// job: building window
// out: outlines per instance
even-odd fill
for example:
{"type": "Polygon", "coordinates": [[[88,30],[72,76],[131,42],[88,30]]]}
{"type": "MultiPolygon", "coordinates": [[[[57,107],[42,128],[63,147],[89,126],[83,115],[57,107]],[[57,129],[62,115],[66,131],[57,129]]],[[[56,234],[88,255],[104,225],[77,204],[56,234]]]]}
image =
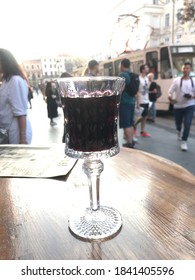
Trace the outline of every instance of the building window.
{"type": "Polygon", "coordinates": [[[159,46],[159,38],[155,37],[153,38],[151,38],[150,43],[150,47],[154,47],[159,46]]]}
{"type": "Polygon", "coordinates": [[[157,67],[158,63],[158,55],[157,51],[153,51],[151,52],[147,52],[146,55],[146,62],[149,68],[149,72],[154,74],[154,78],[157,79],[158,77],[158,71],[157,67]]]}
{"type": "Polygon", "coordinates": [[[180,17],[178,15],[180,11],[180,9],[178,9],[176,13],[176,23],[179,24],[180,24],[180,17]]]}
{"type": "Polygon", "coordinates": [[[104,64],[104,75],[107,76],[113,76],[113,70],[114,72],[113,67],[113,63],[111,62],[109,63],[104,64]]]}
{"type": "Polygon", "coordinates": [[[143,60],[139,60],[139,61],[134,62],[131,68],[133,71],[134,72],[139,75],[140,73],[140,66],[145,63],[144,62],[143,60]]]}
{"type": "Polygon", "coordinates": [[[39,65],[37,65],[38,70],[39,69],[39,65]]]}
{"type": "Polygon", "coordinates": [[[182,36],[182,35],[183,34],[180,33],[176,34],[176,42],[177,44],[180,43],[182,36]]]}
{"type": "Polygon", "coordinates": [[[51,70],[51,76],[53,76],[53,72],[51,70]]]}
{"type": "Polygon", "coordinates": [[[56,68],[56,64],[54,64],[54,68],[56,68]]]}
{"type": "Polygon", "coordinates": [[[44,62],[46,62],[46,59],[44,59],[44,62]]]}
{"type": "Polygon", "coordinates": [[[160,54],[160,62],[161,66],[160,68],[161,78],[164,79],[170,79],[172,78],[172,74],[170,60],[169,54],[168,47],[163,47],[162,49],[161,47],[160,54]]]}
{"type": "Polygon", "coordinates": [[[153,3],[154,5],[159,4],[159,0],[153,0],[153,3]]]}
{"type": "Polygon", "coordinates": [[[31,68],[34,69],[34,65],[32,65],[31,68]]]}
{"type": "Polygon", "coordinates": [[[50,64],[50,68],[52,68],[52,64],[50,64]]]}
{"type": "Polygon", "coordinates": [[[191,34],[195,34],[195,28],[192,28],[190,31],[191,34]]]}
{"type": "Polygon", "coordinates": [[[120,72],[121,72],[120,69],[121,60],[116,60],[114,63],[115,71],[115,75],[118,76],[119,76],[120,72]]]}
{"type": "Polygon", "coordinates": [[[176,37],[177,39],[181,39],[182,35],[181,33],[179,34],[177,34],[176,37]]]}
{"type": "Polygon", "coordinates": [[[45,76],[47,76],[47,72],[45,72],[45,76]]]}
{"type": "Polygon", "coordinates": [[[169,20],[170,22],[170,16],[171,15],[167,14],[165,16],[165,27],[169,27],[170,23],[169,20]]]}
{"type": "Polygon", "coordinates": [[[154,28],[160,28],[160,19],[158,15],[152,15],[151,18],[151,26],[154,28]]]}
{"type": "Polygon", "coordinates": [[[57,71],[55,71],[55,75],[57,75],[57,71]]]}
{"type": "Polygon", "coordinates": [[[168,44],[170,40],[170,38],[169,37],[165,37],[165,43],[168,44]]]}

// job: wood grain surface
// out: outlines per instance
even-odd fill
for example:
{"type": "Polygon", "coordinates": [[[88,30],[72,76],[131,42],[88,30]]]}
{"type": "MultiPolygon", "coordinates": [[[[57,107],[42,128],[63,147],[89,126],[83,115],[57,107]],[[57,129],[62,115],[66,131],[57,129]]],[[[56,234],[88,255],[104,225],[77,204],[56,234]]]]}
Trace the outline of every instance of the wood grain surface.
{"type": "Polygon", "coordinates": [[[72,211],[89,206],[89,199],[86,175],[81,171],[82,161],[79,161],[72,171],[66,182],[48,179],[15,179],[0,178],[0,259],[43,259],[47,260],[72,259],[147,259],[195,259],[195,177],[183,168],[171,162],[159,157],[139,151],[122,148],[120,154],[104,161],[104,170],[101,176],[101,205],[111,206],[120,211],[123,221],[122,231],[114,238],[106,241],[86,242],[81,241],[72,236],[68,228],[68,218],[72,211]]]}

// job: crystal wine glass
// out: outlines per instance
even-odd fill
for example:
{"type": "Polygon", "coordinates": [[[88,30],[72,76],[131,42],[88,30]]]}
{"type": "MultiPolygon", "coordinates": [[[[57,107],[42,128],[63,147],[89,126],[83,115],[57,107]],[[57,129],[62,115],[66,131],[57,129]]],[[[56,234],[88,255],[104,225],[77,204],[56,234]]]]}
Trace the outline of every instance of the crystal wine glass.
{"type": "Polygon", "coordinates": [[[90,206],[81,213],[73,214],[69,219],[69,227],[71,231],[75,236],[85,240],[93,240],[109,238],[116,235],[120,231],[122,224],[121,214],[116,210],[110,207],[100,205],[100,175],[103,170],[103,164],[101,159],[111,157],[119,153],[119,148],[117,131],[118,108],[120,100],[120,94],[124,87],[124,79],[117,77],[75,77],[73,78],[62,78],[57,80],[57,84],[60,94],[64,97],[65,109],[65,126],[66,132],[65,143],[65,154],[71,157],[80,159],[84,159],[83,168],[84,173],[87,175],[89,184],[90,206]]]}

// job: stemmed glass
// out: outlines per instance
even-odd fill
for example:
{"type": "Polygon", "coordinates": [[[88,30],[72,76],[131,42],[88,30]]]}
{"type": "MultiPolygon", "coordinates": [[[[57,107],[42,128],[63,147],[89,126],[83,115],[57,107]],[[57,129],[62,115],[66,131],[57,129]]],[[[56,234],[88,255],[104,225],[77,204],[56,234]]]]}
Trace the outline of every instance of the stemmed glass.
{"type": "Polygon", "coordinates": [[[83,168],[84,173],[87,175],[88,179],[90,199],[90,206],[81,213],[72,214],[69,220],[69,229],[75,236],[85,240],[90,240],[105,239],[116,235],[120,231],[122,224],[121,214],[116,210],[110,207],[100,205],[100,175],[103,170],[104,166],[101,159],[111,157],[119,153],[119,148],[117,131],[118,108],[120,100],[120,94],[124,87],[124,79],[117,77],[76,77],[74,78],[62,78],[57,80],[57,84],[60,94],[64,96],[65,108],[65,127],[66,131],[65,146],[65,154],[71,157],[80,159],[84,159],[83,168]]]}

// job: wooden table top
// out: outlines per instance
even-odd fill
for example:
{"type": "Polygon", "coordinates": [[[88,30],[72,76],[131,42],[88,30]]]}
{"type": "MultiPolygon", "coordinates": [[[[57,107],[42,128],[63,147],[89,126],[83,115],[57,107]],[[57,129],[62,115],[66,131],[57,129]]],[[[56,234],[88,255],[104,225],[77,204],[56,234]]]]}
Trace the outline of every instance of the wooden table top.
{"type": "Polygon", "coordinates": [[[78,240],[68,230],[68,215],[76,208],[89,206],[89,199],[87,181],[87,177],[81,170],[82,161],[79,161],[69,176],[66,182],[48,179],[38,179],[0,178],[0,259],[43,259],[48,260],[73,259],[77,260],[86,259],[135,259],[195,259],[195,177],[185,169],[171,162],[159,157],[139,151],[128,149],[121,149],[120,154],[104,161],[104,170],[101,176],[100,199],[101,205],[111,206],[117,209],[122,214],[123,224],[121,232],[114,238],[106,241],[86,242],[78,240]]]}

